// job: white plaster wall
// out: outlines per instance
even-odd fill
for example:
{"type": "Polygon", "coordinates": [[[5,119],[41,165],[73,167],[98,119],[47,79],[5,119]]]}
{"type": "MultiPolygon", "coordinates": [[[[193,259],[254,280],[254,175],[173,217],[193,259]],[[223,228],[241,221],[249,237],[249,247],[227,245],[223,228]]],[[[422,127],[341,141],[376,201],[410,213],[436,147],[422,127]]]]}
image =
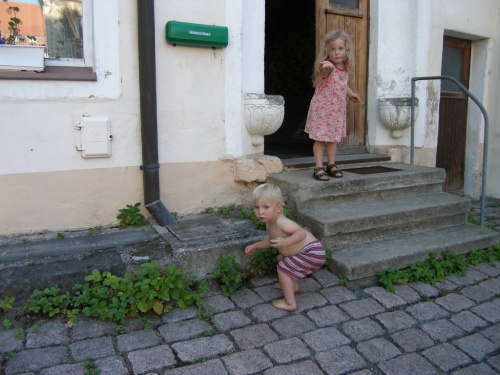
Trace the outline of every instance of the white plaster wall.
{"type": "Polygon", "coordinates": [[[167,163],[201,161],[211,161],[221,159],[225,152],[223,140],[225,136],[224,111],[224,100],[226,49],[175,45],[168,44],[165,38],[165,24],[170,20],[193,23],[224,26],[226,21],[225,16],[225,0],[214,0],[209,2],[201,0],[167,1],[155,1],[157,48],[156,52],[159,148],[160,163],[167,163]]]}
{"type": "MultiPolygon", "coordinates": [[[[0,122],[0,235],[48,230],[84,229],[98,225],[113,225],[119,209],[143,200],[142,173],[138,168],[142,163],[138,71],[137,0],[108,0],[93,2],[94,28],[94,66],[98,82],[46,81],[1,81],[0,100],[3,112],[0,122]],[[76,148],[81,141],[81,132],[75,127],[83,116],[109,118],[113,137],[111,158],[84,159],[76,148]]],[[[253,184],[236,184],[233,173],[234,159],[247,155],[262,154],[262,147],[254,147],[244,125],[243,106],[244,78],[248,91],[263,92],[264,0],[255,0],[255,6],[249,14],[249,2],[242,0],[157,0],[155,6],[158,121],[161,199],[169,209],[180,213],[197,212],[205,208],[248,200],[253,184]],[[165,36],[165,23],[170,20],[229,26],[229,47],[220,49],[168,45],[165,36]],[[243,67],[243,54],[252,54],[243,67]]]]}
{"type": "MultiPolygon", "coordinates": [[[[389,130],[382,125],[378,112],[378,96],[410,96],[411,78],[415,76],[440,76],[443,34],[473,40],[470,90],[487,108],[491,119],[489,171],[487,185],[488,194],[496,197],[499,193],[493,186],[493,180],[498,186],[498,169],[499,165],[498,148],[494,141],[500,132],[498,122],[499,115],[498,96],[498,68],[500,43],[499,32],[500,14],[500,3],[495,0],[483,0],[475,1],[473,7],[469,0],[442,0],[438,1],[422,0],[371,0],[371,11],[369,85],[368,122],[368,145],[380,149],[393,149],[410,146],[410,129],[404,130],[402,138],[396,139],[392,138],[389,130]]],[[[416,164],[435,166],[435,153],[437,145],[440,81],[435,81],[417,81],[416,86],[416,94],[420,101],[418,117],[415,124],[416,164]]],[[[481,114],[471,101],[468,119],[470,129],[467,136],[466,170],[464,191],[466,195],[477,196],[480,186],[483,133],[483,124],[481,114]]]]}
{"type": "Polygon", "coordinates": [[[489,117],[489,129],[488,152],[487,172],[486,195],[500,199],[500,107],[499,103],[500,85],[500,71],[498,68],[500,64],[500,3],[496,3],[496,9],[492,9],[492,14],[496,14],[497,21],[494,40],[489,42],[491,50],[489,62],[487,69],[487,74],[486,91],[488,95],[484,103],[487,108],[489,117]]]}
{"type": "MultiPolygon", "coordinates": [[[[369,75],[369,91],[368,114],[369,122],[368,145],[388,145],[409,144],[409,132],[405,132],[403,138],[397,139],[392,138],[390,131],[382,125],[378,111],[378,98],[385,97],[410,96],[410,79],[415,75],[417,55],[417,40],[416,36],[417,22],[416,13],[418,2],[411,0],[376,0],[371,2],[370,58],[369,75]]],[[[420,143],[423,142],[419,136],[420,143]]]]}
{"type": "Polygon", "coordinates": [[[129,52],[137,50],[134,1],[127,1],[110,0],[105,2],[94,1],[95,27],[96,40],[95,45],[95,68],[98,78],[97,82],[1,80],[0,101],[3,108],[0,129],[0,147],[1,153],[0,174],[55,171],[94,168],[105,168],[126,165],[138,165],[140,161],[140,139],[138,129],[138,88],[135,71],[137,67],[137,55],[129,52]],[[114,140],[112,144],[113,154],[112,158],[96,159],[83,159],[80,152],[76,151],[76,146],[80,141],[80,132],[75,128],[82,116],[104,116],[110,119],[114,140]],[[119,19],[123,22],[109,22],[108,19],[119,19]]]}

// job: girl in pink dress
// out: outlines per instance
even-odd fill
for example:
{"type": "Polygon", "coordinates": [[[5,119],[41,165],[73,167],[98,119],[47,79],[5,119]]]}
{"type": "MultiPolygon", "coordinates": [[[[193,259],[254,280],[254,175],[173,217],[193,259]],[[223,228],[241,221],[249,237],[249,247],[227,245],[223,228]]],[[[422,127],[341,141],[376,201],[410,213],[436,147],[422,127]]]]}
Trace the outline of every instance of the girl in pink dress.
{"type": "Polygon", "coordinates": [[[313,177],[320,181],[328,181],[332,177],[338,178],[343,177],[343,173],[337,167],[335,162],[337,143],[346,136],[346,125],[347,97],[354,103],[360,102],[360,97],[348,87],[349,75],[348,69],[354,67],[354,49],[351,38],[344,30],[332,30],[325,35],[319,47],[314,69],[313,84],[315,91],[311,101],[305,128],[305,132],[309,134],[309,138],[314,139],[313,151],[315,162],[313,177]],[[323,166],[323,155],[325,144],[328,162],[326,171],[323,166]]]}

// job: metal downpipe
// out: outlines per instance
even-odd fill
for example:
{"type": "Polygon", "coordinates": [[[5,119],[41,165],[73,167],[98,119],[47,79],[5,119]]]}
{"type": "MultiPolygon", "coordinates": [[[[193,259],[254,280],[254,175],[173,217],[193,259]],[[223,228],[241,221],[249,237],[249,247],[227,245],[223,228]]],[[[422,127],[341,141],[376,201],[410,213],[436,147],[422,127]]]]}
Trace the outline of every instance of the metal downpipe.
{"type": "Polygon", "coordinates": [[[140,167],[143,172],[144,200],[145,206],[156,220],[161,226],[174,225],[178,223],[176,221],[160,200],[158,145],[157,116],[156,79],[155,54],[155,43],[154,0],[137,0],[138,26],[139,77],[140,93],[142,155],[143,165],[140,167]]]}

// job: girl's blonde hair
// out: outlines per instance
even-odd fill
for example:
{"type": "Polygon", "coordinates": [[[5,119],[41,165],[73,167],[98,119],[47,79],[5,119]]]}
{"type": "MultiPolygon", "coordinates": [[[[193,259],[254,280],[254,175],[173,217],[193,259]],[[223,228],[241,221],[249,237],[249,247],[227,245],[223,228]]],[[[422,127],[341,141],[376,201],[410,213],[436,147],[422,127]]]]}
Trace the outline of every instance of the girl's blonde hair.
{"type": "Polygon", "coordinates": [[[355,63],[354,54],[355,53],[353,43],[351,38],[348,33],[343,30],[331,30],[325,35],[321,41],[319,46],[318,51],[314,65],[314,70],[312,79],[314,88],[322,81],[322,71],[320,63],[328,59],[328,53],[330,49],[330,43],[338,39],[344,40],[346,51],[346,57],[345,64],[349,72],[353,68],[355,63]]]}
{"type": "Polygon", "coordinates": [[[253,192],[252,199],[252,203],[255,204],[257,200],[262,198],[271,200],[272,202],[277,204],[280,203],[284,205],[283,197],[280,188],[275,185],[271,183],[266,183],[258,186],[253,192]]]}

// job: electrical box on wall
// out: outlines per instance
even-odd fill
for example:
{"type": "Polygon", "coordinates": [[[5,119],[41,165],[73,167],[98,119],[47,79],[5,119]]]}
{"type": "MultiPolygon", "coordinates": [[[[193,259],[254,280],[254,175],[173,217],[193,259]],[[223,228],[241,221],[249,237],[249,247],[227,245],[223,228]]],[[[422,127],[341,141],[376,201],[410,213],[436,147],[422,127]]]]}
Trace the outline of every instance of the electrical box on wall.
{"type": "Polygon", "coordinates": [[[207,25],[181,22],[175,21],[168,21],[166,25],[166,38],[168,42],[174,45],[185,45],[200,46],[216,48],[220,48],[227,47],[228,43],[228,28],[224,26],[207,25]]]}
{"type": "Polygon", "coordinates": [[[82,152],[82,157],[88,158],[111,157],[111,141],[113,137],[110,130],[110,122],[108,118],[98,117],[82,117],[81,121],[77,128],[81,130],[81,145],[77,145],[77,150],[82,152]]]}

